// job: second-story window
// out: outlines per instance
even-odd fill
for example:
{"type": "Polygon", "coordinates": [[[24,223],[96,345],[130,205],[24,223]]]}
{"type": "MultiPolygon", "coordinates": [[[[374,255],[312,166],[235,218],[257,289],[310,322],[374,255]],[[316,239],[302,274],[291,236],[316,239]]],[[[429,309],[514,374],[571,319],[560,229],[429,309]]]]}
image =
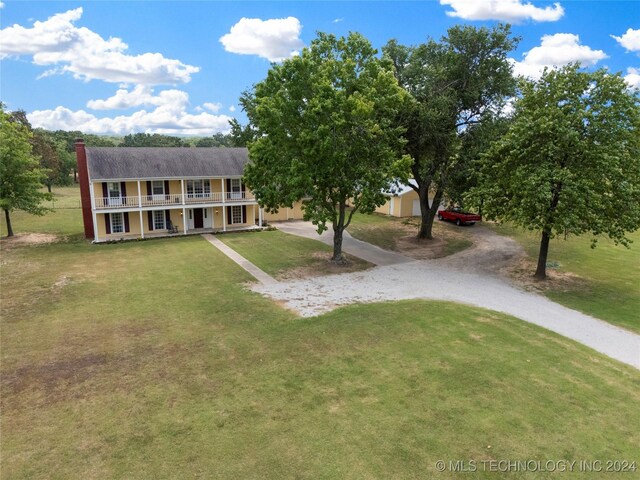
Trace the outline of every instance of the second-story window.
{"type": "Polygon", "coordinates": [[[203,180],[187,180],[187,196],[190,198],[209,198],[211,190],[210,187],[210,180],[207,179],[203,180]]]}
{"type": "Polygon", "coordinates": [[[242,198],[242,193],[241,180],[236,178],[237,179],[231,179],[230,185],[231,187],[231,193],[230,198],[233,199],[238,199],[242,198]]]}
{"type": "Polygon", "coordinates": [[[164,181],[153,181],[152,184],[152,192],[155,198],[156,197],[163,197],[165,193],[164,188],[164,181]]]}

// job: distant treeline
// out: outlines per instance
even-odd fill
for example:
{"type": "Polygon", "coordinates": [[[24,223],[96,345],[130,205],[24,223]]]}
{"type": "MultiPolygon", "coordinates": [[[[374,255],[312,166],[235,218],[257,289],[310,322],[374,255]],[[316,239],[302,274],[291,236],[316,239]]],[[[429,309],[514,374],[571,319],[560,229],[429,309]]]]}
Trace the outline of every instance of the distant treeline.
{"type": "Polygon", "coordinates": [[[23,124],[31,134],[32,153],[39,159],[40,165],[46,172],[46,178],[44,182],[50,192],[52,185],[68,185],[77,181],[75,150],[75,140],[81,137],[87,146],[94,147],[183,147],[187,148],[198,147],[244,147],[252,137],[253,133],[249,126],[242,127],[236,119],[230,122],[231,130],[229,134],[218,133],[208,137],[179,137],[160,134],[136,133],[122,137],[97,135],[84,133],[80,131],[67,131],[61,130],[51,131],[38,128],[33,129],[23,109],[8,113],[10,121],[23,124]]]}

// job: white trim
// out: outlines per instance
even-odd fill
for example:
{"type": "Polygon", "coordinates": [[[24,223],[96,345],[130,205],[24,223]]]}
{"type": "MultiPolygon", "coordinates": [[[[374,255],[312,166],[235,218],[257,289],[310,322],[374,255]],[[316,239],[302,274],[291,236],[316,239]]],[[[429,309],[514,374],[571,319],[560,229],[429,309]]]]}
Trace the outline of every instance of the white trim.
{"type": "Polygon", "coordinates": [[[95,206],[95,198],[93,184],[92,182],[89,182],[90,197],[91,203],[92,214],[93,222],[94,237],[94,241],[99,241],[98,239],[97,216],[95,206]]]}
{"type": "Polygon", "coordinates": [[[144,228],[143,219],[142,210],[139,210],[139,216],[140,226],[141,238],[144,239],[144,228]]]}
{"type": "Polygon", "coordinates": [[[142,208],[142,201],[140,180],[137,181],[138,197],[138,208],[142,208]]]}
{"type": "Polygon", "coordinates": [[[226,206],[222,206],[223,220],[223,230],[225,233],[227,228],[226,213],[226,206]]]}
{"type": "Polygon", "coordinates": [[[184,206],[186,201],[185,197],[184,184],[184,179],[182,179],[180,180],[181,184],[181,193],[182,203],[184,206]]]}
{"type": "Polygon", "coordinates": [[[137,180],[144,181],[164,180],[199,179],[219,179],[223,180],[228,178],[232,179],[235,178],[242,179],[244,175],[240,174],[241,175],[229,175],[219,176],[215,175],[203,176],[192,176],[166,177],[139,177],[117,178],[89,178],[90,182],[99,182],[97,183],[105,182],[128,181],[132,182],[137,180]]]}
{"type": "Polygon", "coordinates": [[[258,226],[261,227],[263,226],[263,208],[259,208],[259,222],[258,226]]]}
{"type": "Polygon", "coordinates": [[[187,221],[186,212],[186,208],[183,207],[182,211],[183,213],[183,234],[186,235],[187,233],[187,221]]]}

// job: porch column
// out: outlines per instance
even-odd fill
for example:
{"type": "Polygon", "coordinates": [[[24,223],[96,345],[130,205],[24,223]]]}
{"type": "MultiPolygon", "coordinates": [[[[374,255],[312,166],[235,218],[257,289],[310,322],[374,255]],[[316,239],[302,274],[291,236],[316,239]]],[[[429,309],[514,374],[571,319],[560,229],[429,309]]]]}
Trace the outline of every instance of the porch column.
{"type": "MultiPolygon", "coordinates": [[[[140,229],[141,231],[141,238],[144,239],[144,227],[142,210],[139,210],[140,229]]],[[[138,181],[138,185],[139,187],[139,183],[138,181]]]]}
{"type": "Polygon", "coordinates": [[[258,212],[259,214],[259,227],[262,227],[263,225],[263,209],[261,208],[260,207],[258,212]]]}
{"type": "Polygon", "coordinates": [[[187,233],[187,223],[186,208],[184,208],[182,209],[183,217],[183,234],[186,235],[187,233]]]}
{"type": "Polygon", "coordinates": [[[95,195],[94,191],[93,182],[89,182],[89,188],[91,204],[92,217],[93,223],[94,237],[94,241],[98,242],[97,214],[96,216],[95,205],[95,195]]]}
{"type": "Polygon", "coordinates": [[[221,178],[221,186],[222,196],[222,200],[223,204],[226,200],[225,187],[225,182],[223,178],[221,178]]]}
{"type": "Polygon", "coordinates": [[[226,232],[227,223],[226,218],[226,206],[222,206],[223,220],[223,231],[226,232]]]}
{"type": "MultiPolygon", "coordinates": [[[[138,179],[137,183],[138,195],[138,205],[140,209],[141,207],[141,189],[140,182],[138,179]]],[[[142,229],[142,225],[141,223],[141,227],[142,229]]]]}
{"type": "MultiPolygon", "coordinates": [[[[181,188],[182,204],[185,205],[185,201],[184,186],[184,179],[181,179],[181,188]]],[[[184,218],[184,215],[183,216],[184,218]]]]}

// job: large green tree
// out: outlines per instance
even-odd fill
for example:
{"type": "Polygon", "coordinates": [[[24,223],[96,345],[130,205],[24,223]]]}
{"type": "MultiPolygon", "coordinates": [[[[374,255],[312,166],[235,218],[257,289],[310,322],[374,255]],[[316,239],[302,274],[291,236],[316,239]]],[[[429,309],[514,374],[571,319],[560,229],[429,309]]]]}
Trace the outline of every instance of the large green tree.
{"type": "Polygon", "coordinates": [[[517,45],[517,39],[513,38],[508,25],[499,25],[492,29],[467,26],[453,26],[440,41],[431,40],[417,46],[402,46],[392,39],[383,49],[385,56],[393,62],[398,82],[411,96],[411,101],[406,103],[398,121],[406,128],[406,151],[413,160],[411,171],[417,185],[412,186],[419,196],[421,211],[421,222],[418,237],[431,239],[433,222],[439,206],[451,183],[453,173],[459,170],[460,134],[468,127],[483,121],[488,115],[492,116],[501,108],[506,98],[514,93],[515,82],[507,55],[517,45]]]}
{"type": "Polygon", "coordinates": [[[47,186],[48,192],[52,192],[52,185],[58,182],[62,166],[56,143],[52,138],[47,131],[40,129],[31,130],[32,153],[39,159],[40,166],[46,174],[42,182],[47,186]]]}
{"type": "Polygon", "coordinates": [[[352,32],[347,38],[321,33],[301,54],[271,68],[266,79],[254,86],[253,91],[243,93],[241,100],[257,139],[249,145],[251,162],[245,170],[245,179],[260,203],[270,212],[302,199],[305,219],[317,225],[319,233],[327,229],[326,223],[332,224],[334,233],[333,262],[343,262],[342,247],[343,232],[356,211],[371,212],[386,201],[383,192],[395,178],[407,178],[409,161],[400,155],[402,130],[392,124],[398,108],[405,100],[405,94],[395,80],[390,62],[378,59],[376,51],[363,36],[352,32]]]}
{"type": "Polygon", "coordinates": [[[557,70],[546,71],[539,81],[521,81],[521,96],[515,105],[515,116],[506,135],[496,142],[485,156],[482,183],[475,193],[484,196],[485,213],[491,218],[505,220],[542,234],[535,278],[546,278],[546,265],[550,239],[557,235],[593,233],[595,242],[598,235],[605,235],[622,244],[629,243],[624,233],[637,230],[640,226],[640,106],[638,93],[630,90],[622,77],[600,70],[593,73],[581,71],[576,64],[557,70]]]}
{"type": "Polygon", "coordinates": [[[19,209],[35,215],[43,215],[48,209],[42,205],[43,201],[51,198],[50,194],[41,191],[42,181],[46,176],[44,171],[40,169],[38,159],[33,155],[30,140],[30,133],[27,127],[18,121],[13,121],[9,114],[5,113],[0,103],[0,207],[4,210],[8,233],[8,236],[13,236],[13,232],[10,215],[13,210],[19,209]]]}
{"type": "Polygon", "coordinates": [[[243,126],[239,123],[237,119],[233,119],[229,122],[231,129],[229,136],[231,139],[231,145],[235,147],[246,147],[255,137],[255,133],[252,128],[250,124],[243,126]]]}

